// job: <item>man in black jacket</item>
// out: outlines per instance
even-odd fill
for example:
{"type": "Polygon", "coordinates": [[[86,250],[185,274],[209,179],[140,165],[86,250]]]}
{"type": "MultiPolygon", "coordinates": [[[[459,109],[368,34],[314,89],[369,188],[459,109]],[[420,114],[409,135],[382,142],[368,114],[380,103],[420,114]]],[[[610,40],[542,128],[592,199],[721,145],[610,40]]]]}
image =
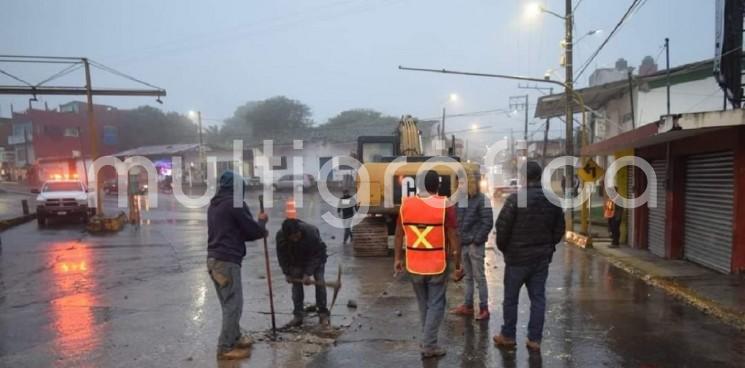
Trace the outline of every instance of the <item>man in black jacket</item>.
{"type": "Polygon", "coordinates": [[[316,304],[319,316],[319,324],[325,327],[329,326],[329,312],[327,308],[327,299],[324,275],[327,257],[326,250],[326,244],[322,241],[319,230],[314,226],[297,219],[287,219],[283,222],[281,230],[276,233],[277,255],[280,266],[288,282],[293,284],[292,288],[293,312],[294,318],[286,327],[296,327],[302,325],[304,317],[304,285],[316,284],[315,289],[316,304]]]}
{"type": "Polygon", "coordinates": [[[511,348],[515,346],[516,329],[519,293],[522,286],[526,285],[531,302],[530,320],[528,326],[528,340],[526,345],[530,351],[539,351],[545,317],[546,300],[545,289],[549,266],[557,243],[561,241],[565,231],[565,224],[562,210],[553,204],[545,197],[541,184],[542,169],[538,163],[529,160],[526,168],[527,186],[516,193],[511,194],[506,200],[496,222],[497,246],[503,254],[506,265],[504,273],[503,323],[500,334],[494,337],[494,343],[499,347],[511,348]],[[526,206],[518,206],[518,196],[525,196],[527,200],[526,206]]]}
{"type": "Polygon", "coordinates": [[[208,210],[208,235],[207,268],[215,287],[222,310],[222,327],[218,342],[217,359],[239,359],[248,357],[251,353],[248,349],[252,342],[249,336],[241,336],[239,322],[242,314],[243,300],[241,277],[241,263],[246,253],[245,242],[260,239],[266,236],[265,225],[269,217],[264,213],[259,213],[258,222],[254,220],[245,202],[241,201],[242,205],[234,206],[234,190],[238,190],[242,199],[244,192],[245,184],[242,176],[227,170],[220,176],[218,193],[211,200],[208,210]]]}

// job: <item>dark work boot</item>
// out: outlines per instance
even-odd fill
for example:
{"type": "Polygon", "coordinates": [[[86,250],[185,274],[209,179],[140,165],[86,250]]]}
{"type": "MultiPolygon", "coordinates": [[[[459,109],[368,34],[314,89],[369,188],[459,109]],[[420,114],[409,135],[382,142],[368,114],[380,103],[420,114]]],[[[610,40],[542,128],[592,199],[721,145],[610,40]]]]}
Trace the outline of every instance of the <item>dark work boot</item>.
{"type": "Polygon", "coordinates": [[[295,315],[292,320],[283,327],[285,328],[290,328],[301,327],[303,324],[303,317],[298,315],[295,315]]]}

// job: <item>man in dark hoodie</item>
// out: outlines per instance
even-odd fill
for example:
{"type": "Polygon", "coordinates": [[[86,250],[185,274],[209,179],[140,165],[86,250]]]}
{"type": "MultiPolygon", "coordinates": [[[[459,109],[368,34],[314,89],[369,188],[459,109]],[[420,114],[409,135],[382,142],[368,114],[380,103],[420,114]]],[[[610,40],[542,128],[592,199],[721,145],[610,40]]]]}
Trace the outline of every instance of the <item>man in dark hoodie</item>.
{"type": "Polygon", "coordinates": [[[248,207],[243,200],[245,185],[244,179],[239,175],[231,171],[226,171],[220,176],[218,193],[211,200],[208,212],[208,235],[207,268],[215,287],[222,310],[222,326],[219,338],[217,355],[218,359],[241,359],[250,356],[250,347],[252,343],[250,337],[241,335],[239,323],[242,314],[243,302],[241,275],[241,263],[246,253],[245,242],[260,239],[267,235],[265,227],[268,217],[264,212],[260,213],[257,221],[253,219],[248,207]],[[242,203],[234,207],[234,190],[238,192],[242,203]]]}
{"type": "Polygon", "coordinates": [[[565,223],[562,209],[554,205],[546,198],[541,185],[542,168],[535,161],[529,161],[526,168],[527,186],[512,194],[506,199],[496,222],[496,237],[497,247],[503,254],[506,265],[504,273],[503,322],[500,334],[494,337],[494,343],[501,348],[512,348],[516,345],[515,341],[519,294],[522,286],[526,286],[531,303],[527,347],[530,351],[539,351],[545,318],[546,299],[545,290],[549,267],[557,243],[561,241],[565,231],[565,223]],[[518,206],[518,199],[521,195],[528,199],[525,206],[518,206]]]}
{"type": "Polygon", "coordinates": [[[326,245],[322,240],[318,228],[300,220],[291,218],[284,221],[281,230],[276,233],[277,255],[280,266],[287,281],[293,284],[292,288],[293,312],[294,318],[286,327],[297,327],[303,325],[304,313],[304,285],[316,283],[315,292],[316,304],[319,316],[319,324],[324,327],[329,327],[329,311],[327,307],[327,298],[325,285],[318,285],[324,283],[325,264],[327,259],[326,245]]]}

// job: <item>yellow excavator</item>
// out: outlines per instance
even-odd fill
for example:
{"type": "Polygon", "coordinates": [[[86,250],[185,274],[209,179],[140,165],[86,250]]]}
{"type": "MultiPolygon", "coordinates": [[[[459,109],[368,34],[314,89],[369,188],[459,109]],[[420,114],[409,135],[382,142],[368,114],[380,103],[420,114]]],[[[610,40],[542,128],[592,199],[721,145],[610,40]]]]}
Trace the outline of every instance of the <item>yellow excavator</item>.
{"type": "Polygon", "coordinates": [[[455,161],[461,163],[469,180],[476,180],[480,168],[478,164],[460,162],[460,158],[454,154],[454,143],[448,150],[448,154],[439,156],[424,156],[421,134],[418,128],[416,120],[410,116],[404,116],[400,121],[396,134],[389,136],[362,136],[358,138],[357,159],[363,164],[356,176],[357,200],[360,207],[366,207],[368,211],[363,221],[353,227],[353,245],[354,255],[360,257],[387,256],[391,254],[391,245],[388,238],[394,234],[402,198],[417,194],[416,174],[425,161],[429,163],[427,169],[435,170],[440,176],[440,195],[449,196],[457,191],[458,181],[455,168],[451,164],[455,161]],[[367,174],[359,174],[363,169],[367,174]]]}

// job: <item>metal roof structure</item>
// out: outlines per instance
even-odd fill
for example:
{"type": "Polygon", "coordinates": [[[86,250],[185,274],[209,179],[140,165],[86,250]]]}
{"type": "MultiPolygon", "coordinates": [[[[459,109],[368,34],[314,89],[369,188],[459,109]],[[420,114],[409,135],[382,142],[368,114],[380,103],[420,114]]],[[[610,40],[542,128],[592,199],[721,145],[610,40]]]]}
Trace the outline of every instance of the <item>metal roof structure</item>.
{"type": "Polygon", "coordinates": [[[123,151],[112,155],[118,157],[145,156],[150,156],[173,155],[191,151],[197,151],[199,146],[196,142],[191,144],[173,144],[163,145],[143,146],[123,151]]]}
{"type": "MultiPolygon", "coordinates": [[[[610,100],[628,92],[629,88],[629,80],[620,80],[596,86],[579,89],[575,89],[576,93],[582,96],[586,107],[593,110],[599,109],[610,100]]],[[[670,84],[672,85],[713,77],[713,58],[702,61],[683,65],[670,69],[670,84]]],[[[551,117],[557,117],[565,115],[565,98],[563,93],[539,97],[534,117],[543,119],[551,117]]],[[[666,84],[667,70],[662,70],[655,73],[643,76],[634,76],[631,83],[635,87],[645,90],[662,87],[666,84]]],[[[575,113],[581,112],[579,104],[575,102],[572,107],[575,113]]]]}

